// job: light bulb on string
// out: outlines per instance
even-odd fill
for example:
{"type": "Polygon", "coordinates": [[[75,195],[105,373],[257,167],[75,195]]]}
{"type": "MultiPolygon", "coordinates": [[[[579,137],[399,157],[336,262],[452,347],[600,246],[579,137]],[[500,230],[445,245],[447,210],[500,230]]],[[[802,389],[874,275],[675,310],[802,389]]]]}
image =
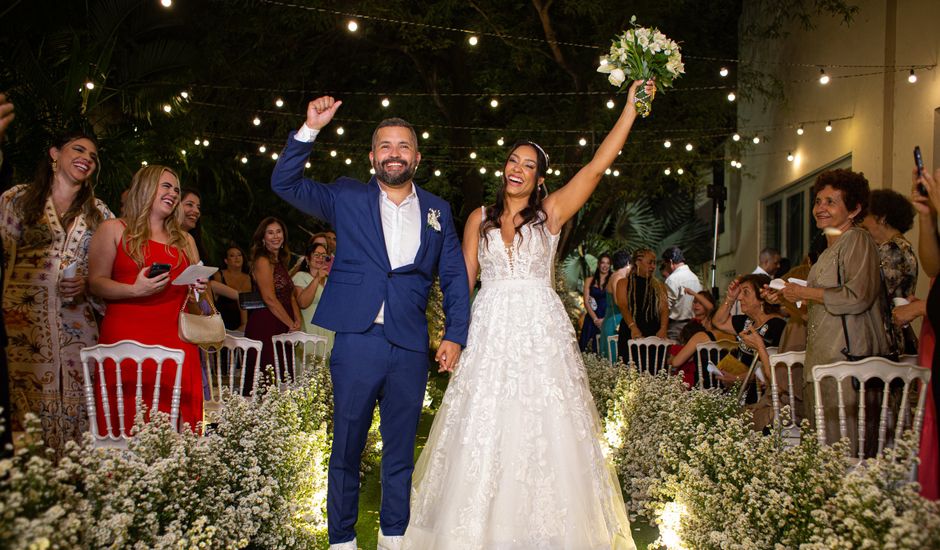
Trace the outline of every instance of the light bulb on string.
{"type": "Polygon", "coordinates": [[[271,155],[272,160],[274,160],[276,161],[279,157],[278,153],[274,152],[271,155]]]}
{"type": "Polygon", "coordinates": [[[247,164],[248,160],[249,159],[245,156],[242,156],[240,160],[241,163],[243,164],[247,164]]]}
{"type": "Polygon", "coordinates": [[[89,90],[93,90],[95,87],[95,86],[94,82],[90,81],[91,80],[85,82],[85,88],[89,90]]]}
{"type": "Polygon", "coordinates": [[[264,154],[266,151],[267,150],[265,145],[260,145],[258,149],[259,151],[259,153],[264,154]]]}
{"type": "Polygon", "coordinates": [[[209,146],[209,140],[207,139],[203,139],[202,142],[202,146],[207,147],[209,146]]]}
{"type": "Polygon", "coordinates": [[[804,133],[804,127],[802,123],[797,129],[796,131],[797,135],[802,136],[804,133]]]}
{"type": "Polygon", "coordinates": [[[353,20],[348,21],[348,22],[346,26],[348,31],[353,33],[357,31],[358,29],[358,25],[357,21],[353,20]]]}
{"type": "Polygon", "coordinates": [[[370,168],[369,172],[371,175],[375,175],[375,170],[374,168],[370,168]]]}
{"type": "Polygon", "coordinates": [[[609,99],[606,103],[606,105],[608,109],[613,109],[615,106],[615,102],[612,100],[614,99],[609,99]]]}
{"type": "Polygon", "coordinates": [[[760,143],[761,140],[759,136],[754,136],[752,140],[752,141],[755,145],[760,143]]]}
{"type": "Polygon", "coordinates": [[[345,162],[346,165],[350,165],[352,163],[352,159],[350,158],[346,158],[344,162],[345,162]]]}
{"type": "Polygon", "coordinates": [[[144,166],[148,166],[148,161],[144,160],[142,162],[141,160],[141,165],[144,166]]]}
{"type": "Polygon", "coordinates": [[[480,167],[479,172],[482,176],[482,174],[486,174],[487,169],[484,167],[480,167]]]}
{"type": "Polygon", "coordinates": [[[477,157],[477,153],[473,151],[472,150],[469,154],[469,158],[472,159],[476,159],[477,157]]]}
{"type": "Polygon", "coordinates": [[[682,169],[681,167],[677,169],[677,175],[683,175],[684,173],[683,167],[682,169]]]}
{"type": "Polygon", "coordinates": [[[184,99],[188,99],[189,97],[189,92],[184,90],[179,93],[180,97],[184,99]]]}
{"type": "Polygon", "coordinates": [[[194,141],[194,144],[198,146],[199,145],[201,144],[201,139],[197,137],[194,141]]]}
{"type": "Polygon", "coordinates": [[[583,147],[584,146],[586,146],[587,142],[588,141],[584,138],[580,138],[578,142],[579,145],[583,147]]]}
{"type": "Polygon", "coordinates": [[[306,163],[305,161],[305,167],[306,169],[310,169],[312,165],[311,164],[308,160],[306,163]]]}
{"type": "Polygon", "coordinates": [[[670,148],[671,146],[672,145],[670,140],[665,140],[663,143],[664,148],[670,148]]]}
{"type": "Polygon", "coordinates": [[[555,169],[554,171],[554,175],[559,176],[561,175],[561,173],[560,169],[555,169]]]}
{"type": "Polygon", "coordinates": [[[793,156],[792,152],[788,152],[786,158],[788,162],[793,162],[794,158],[794,154],[793,156]]]}
{"type": "Polygon", "coordinates": [[[668,168],[665,168],[664,173],[667,177],[668,176],[671,174],[671,169],[667,167],[668,168]]]}
{"type": "Polygon", "coordinates": [[[494,99],[491,99],[490,104],[491,108],[497,108],[499,104],[499,102],[496,98],[492,98],[494,99]]]}
{"type": "Polygon", "coordinates": [[[613,171],[609,168],[608,167],[605,171],[606,176],[607,175],[610,175],[612,172],[613,171]]]}
{"type": "Polygon", "coordinates": [[[255,116],[252,121],[252,124],[255,126],[260,126],[261,124],[261,119],[257,116],[255,116]]]}
{"type": "Polygon", "coordinates": [[[336,157],[338,153],[337,152],[336,150],[331,150],[329,154],[330,154],[331,157],[336,157]]]}
{"type": "Polygon", "coordinates": [[[827,126],[826,124],[825,131],[827,132],[831,132],[832,130],[832,125],[831,121],[827,121],[827,126]]]}
{"type": "Polygon", "coordinates": [[[691,143],[687,143],[685,147],[686,151],[691,152],[693,149],[694,148],[692,144],[691,143]]]}
{"type": "Polygon", "coordinates": [[[390,100],[387,98],[383,98],[381,101],[381,103],[382,107],[386,108],[389,107],[390,103],[390,100]]]}
{"type": "Polygon", "coordinates": [[[820,71],[819,83],[822,85],[826,85],[830,82],[830,78],[827,74],[825,70],[821,68],[820,71]]]}
{"type": "Polygon", "coordinates": [[[729,102],[734,102],[736,99],[736,95],[732,90],[727,96],[727,98],[729,102]]]}
{"type": "Polygon", "coordinates": [[[498,138],[497,143],[498,146],[503,146],[505,142],[503,137],[499,137],[501,138],[498,138]]]}
{"type": "Polygon", "coordinates": [[[169,114],[172,110],[172,108],[170,104],[164,104],[163,107],[164,112],[169,114]]]}
{"type": "Polygon", "coordinates": [[[720,76],[723,77],[727,77],[729,73],[729,70],[725,67],[721,67],[721,68],[719,71],[720,76]]]}
{"type": "Polygon", "coordinates": [[[337,135],[343,135],[345,131],[343,127],[341,126],[340,126],[336,128],[336,131],[337,135]]]}
{"type": "Polygon", "coordinates": [[[494,172],[494,176],[496,177],[500,177],[502,176],[502,172],[499,170],[498,170],[494,172]]]}
{"type": "Polygon", "coordinates": [[[180,152],[182,156],[186,156],[187,153],[185,149],[182,149],[180,152]]]}
{"type": "Polygon", "coordinates": [[[739,141],[740,141],[741,137],[740,134],[736,133],[732,135],[732,140],[736,142],[739,141]]]}
{"type": "Polygon", "coordinates": [[[441,172],[439,169],[435,169],[437,170],[434,170],[433,175],[437,177],[441,176],[441,172]]]}
{"type": "Polygon", "coordinates": [[[620,174],[619,170],[614,170],[612,174],[615,177],[619,177],[620,174]]]}
{"type": "Polygon", "coordinates": [[[917,82],[917,77],[913,68],[911,68],[908,78],[908,82],[912,84],[917,82]]]}
{"type": "Polygon", "coordinates": [[[478,44],[479,40],[477,36],[473,35],[472,35],[468,38],[468,42],[470,46],[475,46],[478,44]]]}
{"type": "Polygon", "coordinates": [[[277,98],[275,101],[275,105],[278,109],[279,108],[283,107],[284,103],[283,99],[281,98],[277,98]]]}
{"type": "Polygon", "coordinates": [[[430,136],[429,132],[425,131],[423,133],[422,131],[421,137],[424,139],[429,139],[430,137],[430,136]]]}
{"type": "Polygon", "coordinates": [[[160,2],[163,7],[168,8],[172,6],[172,0],[161,0],[161,2],[160,2]]]}

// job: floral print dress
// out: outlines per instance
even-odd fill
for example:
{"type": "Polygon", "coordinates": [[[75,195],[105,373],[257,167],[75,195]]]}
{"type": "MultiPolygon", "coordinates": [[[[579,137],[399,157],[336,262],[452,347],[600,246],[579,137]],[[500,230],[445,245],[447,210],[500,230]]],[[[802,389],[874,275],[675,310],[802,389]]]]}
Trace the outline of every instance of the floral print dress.
{"type": "MultiPolygon", "coordinates": [[[[64,265],[77,261],[77,274],[87,276],[87,255],[92,233],[83,214],[74,219],[70,228],[62,227],[51,199],[47,197],[44,214],[35,225],[23,227],[16,204],[27,188],[20,184],[0,195],[0,230],[4,251],[3,266],[4,280],[3,309],[9,341],[7,349],[13,417],[13,431],[23,431],[25,414],[31,412],[40,418],[46,444],[60,451],[68,440],[76,440],[89,428],[83,388],[83,377],[79,354],[80,349],[98,343],[98,329],[92,303],[86,294],[65,302],[58,295],[57,288],[64,265]]],[[[98,199],[96,205],[106,220],[114,214],[98,199]]]]}

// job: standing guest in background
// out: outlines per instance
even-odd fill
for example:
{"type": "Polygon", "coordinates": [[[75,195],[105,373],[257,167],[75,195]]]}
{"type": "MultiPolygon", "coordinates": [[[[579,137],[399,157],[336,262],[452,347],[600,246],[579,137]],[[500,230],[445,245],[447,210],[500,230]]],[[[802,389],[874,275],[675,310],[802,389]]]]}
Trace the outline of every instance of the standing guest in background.
{"type": "MultiPolygon", "coordinates": [[[[287,244],[287,229],[281,220],[274,217],[266,217],[259,225],[253,235],[251,252],[252,262],[252,275],[266,307],[249,311],[245,332],[245,336],[262,342],[261,365],[262,371],[274,363],[274,350],[271,336],[300,330],[301,324],[300,308],[294,292],[294,285],[290,277],[287,266],[290,256],[287,244]]],[[[245,388],[253,388],[253,377],[259,374],[250,372],[246,375],[245,388]]],[[[253,356],[248,356],[248,362],[253,364],[253,356]]],[[[289,362],[285,356],[285,364],[289,362]]],[[[283,368],[288,369],[288,363],[283,368]]]]}
{"type": "Polygon", "coordinates": [[[40,417],[46,444],[60,452],[67,440],[78,440],[88,426],[79,349],[98,343],[98,329],[92,303],[85,294],[91,237],[105,220],[114,217],[106,205],[94,196],[92,177],[99,167],[97,141],[82,133],[63,136],[56,140],[42,160],[32,183],[13,187],[0,196],[0,234],[5,252],[3,266],[4,284],[3,307],[10,344],[7,349],[11,395],[13,399],[13,430],[23,430],[23,415],[31,411],[40,417]]]}
{"type": "MultiPolygon", "coordinates": [[[[8,342],[2,310],[0,310],[0,422],[2,422],[2,431],[0,431],[0,458],[12,456],[12,421],[9,373],[6,352],[8,342]]],[[[3,155],[2,146],[6,130],[14,118],[14,105],[0,92],[0,173],[2,173],[3,163],[3,155]]],[[[0,238],[0,258],[5,257],[2,240],[0,238]]],[[[6,270],[2,269],[0,273],[0,282],[6,275],[6,270]]]]}
{"type": "MultiPolygon", "coordinates": [[[[916,290],[918,271],[918,262],[912,246],[902,234],[912,229],[915,212],[910,200],[895,191],[886,189],[879,189],[871,192],[868,212],[861,224],[873,237],[878,247],[881,274],[886,290],[889,311],[893,311],[895,305],[905,305],[916,290]]],[[[891,324],[892,340],[899,353],[917,355],[918,339],[910,325],[901,327],[891,324]]]]}
{"type": "Polygon", "coordinates": [[[328,356],[332,348],[334,336],[334,332],[313,324],[312,320],[328,278],[328,267],[332,261],[332,255],[328,253],[326,243],[316,242],[308,246],[305,259],[299,271],[292,277],[295,288],[296,299],[301,309],[302,329],[305,333],[322,336],[328,339],[324,354],[328,356]]]}
{"type": "Polygon", "coordinates": [[[766,275],[773,279],[780,270],[781,264],[781,256],[780,251],[774,248],[769,247],[762,249],[759,255],[759,261],[758,265],[752,273],[766,275]]]}
{"type": "Polygon", "coordinates": [[[239,293],[251,291],[252,285],[244,255],[240,247],[232,243],[227,249],[223,262],[224,268],[213,274],[211,286],[216,295],[216,306],[223,319],[226,329],[230,331],[244,331],[247,320],[247,312],[239,307],[238,298],[239,293]],[[221,284],[232,291],[229,291],[220,288],[221,284]]]}
{"type": "MultiPolygon", "coordinates": [[[[804,393],[806,416],[815,424],[815,401],[812,374],[813,366],[846,360],[848,355],[864,357],[888,353],[890,349],[883,321],[880,297],[882,293],[878,250],[870,234],[856,225],[864,218],[869,202],[869,184],[863,174],[842,169],[821,172],[813,186],[814,200],[813,214],[818,228],[826,235],[828,246],[810,270],[806,287],[788,281],[780,292],[788,301],[808,303],[807,341],[804,371],[804,393]]],[[[826,432],[829,444],[840,439],[837,387],[833,378],[822,381],[821,389],[825,403],[826,432]]],[[[848,378],[842,382],[843,398],[849,437],[852,442],[852,455],[856,454],[858,395],[848,378]]],[[[866,437],[867,441],[877,443],[877,432],[866,437]]],[[[867,426],[877,428],[877,422],[869,422],[867,426]]],[[[865,392],[872,396],[878,392],[865,392]]]]}
{"type": "Polygon", "coordinates": [[[609,337],[617,335],[623,317],[616,303],[615,294],[618,282],[628,275],[632,267],[630,254],[625,249],[612,254],[612,272],[609,278],[605,289],[607,306],[604,320],[601,327],[600,342],[601,346],[600,355],[608,359],[614,360],[619,355],[616,351],[616,343],[609,345],[609,337]]]}
{"type": "Polygon", "coordinates": [[[669,316],[668,300],[666,287],[653,276],[656,262],[656,255],[652,250],[644,248],[636,251],[633,256],[634,266],[630,274],[618,283],[616,291],[616,302],[623,315],[618,336],[620,354],[625,364],[629,364],[627,340],[652,336],[666,338],[669,316]]]}
{"type": "Polygon", "coordinates": [[[192,236],[201,257],[205,257],[205,250],[202,243],[202,238],[201,226],[198,224],[201,217],[201,195],[195,188],[184,188],[181,190],[182,196],[178,210],[179,221],[181,228],[192,236]]]}
{"type": "MultiPolygon", "coordinates": [[[[188,424],[193,431],[198,430],[197,423],[202,421],[202,382],[198,346],[182,341],[179,335],[179,315],[184,303],[192,297],[192,288],[168,284],[189,266],[200,261],[192,237],[181,228],[177,212],[180,194],[178,175],[167,166],[151,165],[140,169],[134,176],[127,199],[124,217],[103,222],[92,240],[89,255],[89,284],[91,292],[108,302],[101,329],[100,344],[109,344],[128,339],[151,345],[160,345],[184,351],[179,418],[181,424],[188,424]],[[152,277],[148,276],[153,264],[169,264],[169,271],[152,277]]],[[[160,376],[161,397],[158,409],[169,413],[176,368],[165,362],[160,376]]],[[[104,364],[111,418],[117,418],[115,365],[109,360],[104,364]]],[[[156,380],[154,361],[146,361],[143,370],[144,395],[149,395],[156,380]]],[[[125,396],[135,396],[136,376],[124,376],[123,389],[125,396]]],[[[136,402],[125,398],[125,418],[130,420],[127,431],[133,423],[136,402]]],[[[98,409],[98,433],[107,434],[103,407],[98,409]]],[[[136,365],[129,360],[122,363],[122,373],[136,373],[136,365]]],[[[194,287],[200,293],[206,289],[206,280],[200,280],[194,287]]],[[[99,405],[103,397],[96,395],[99,405]]],[[[118,424],[112,421],[113,430],[118,424]]]]}
{"type": "Polygon", "coordinates": [[[607,306],[606,295],[606,287],[611,275],[611,258],[607,253],[600,255],[594,274],[585,280],[583,290],[583,297],[586,313],[583,323],[579,341],[581,351],[592,351],[597,354],[597,338],[606,313],[607,306]]]}
{"type": "Polygon", "coordinates": [[[331,230],[327,230],[325,233],[328,243],[328,249],[331,254],[335,254],[337,247],[337,237],[335,231],[331,230]]]}
{"type": "Polygon", "coordinates": [[[918,249],[921,264],[925,272],[933,280],[924,310],[927,316],[921,331],[919,365],[932,370],[921,437],[918,476],[923,497],[933,500],[940,500],[940,421],[940,354],[936,350],[936,327],[940,326],[940,286],[937,282],[940,271],[940,233],[938,229],[938,214],[940,207],[940,168],[931,176],[926,170],[921,174],[914,168],[911,199],[918,214],[919,224],[919,242],[918,249]]]}
{"type": "Polygon", "coordinates": [[[686,264],[683,252],[679,247],[673,246],[663,251],[661,269],[666,278],[665,283],[667,290],[669,313],[668,330],[667,334],[670,339],[677,341],[683,328],[693,317],[692,308],[695,296],[687,294],[684,290],[688,289],[696,293],[702,290],[701,282],[686,264]]]}

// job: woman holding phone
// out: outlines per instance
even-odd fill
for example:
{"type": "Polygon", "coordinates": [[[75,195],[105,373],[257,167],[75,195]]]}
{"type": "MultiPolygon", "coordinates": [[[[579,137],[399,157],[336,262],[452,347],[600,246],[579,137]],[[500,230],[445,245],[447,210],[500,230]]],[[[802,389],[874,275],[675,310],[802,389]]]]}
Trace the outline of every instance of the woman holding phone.
{"type": "MultiPolygon", "coordinates": [[[[123,217],[103,223],[90,243],[89,282],[91,292],[107,300],[107,309],[101,328],[100,343],[106,344],[128,339],[145,344],[160,345],[185,351],[179,421],[194,430],[202,419],[202,380],[197,346],[180,340],[178,326],[179,314],[186,300],[194,295],[189,287],[169,284],[189,266],[200,261],[193,238],[182,229],[176,213],[180,200],[179,178],[170,168],[152,164],[135,173],[126,203],[123,217]]],[[[161,372],[160,387],[169,389],[161,392],[159,410],[169,412],[175,369],[167,362],[161,372]]],[[[106,386],[109,392],[109,413],[114,419],[117,414],[115,367],[108,361],[105,365],[106,386]]],[[[147,360],[143,366],[144,396],[155,383],[155,363],[147,360]]],[[[124,396],[135,396],[136,376],[124,376],[124,396]]],[[[127,430],[133,425],[135,406],[134,399],[125,399],[125,419],[129,419],[127,430]]],[[[98,423],[99,433],[104,433],[106,429],[100,395],[96,395],[99,405],[98,423]]],[[[134,364],[127,360],[127,365],[122,364],[122,373],[135,372],[134,364]]],[[[199,280],[194,287],[199,292],[206,290],[206,280],[199,280]]],[[[118,429],[116,422],[112,421],[112,430],[118,429]]]]}

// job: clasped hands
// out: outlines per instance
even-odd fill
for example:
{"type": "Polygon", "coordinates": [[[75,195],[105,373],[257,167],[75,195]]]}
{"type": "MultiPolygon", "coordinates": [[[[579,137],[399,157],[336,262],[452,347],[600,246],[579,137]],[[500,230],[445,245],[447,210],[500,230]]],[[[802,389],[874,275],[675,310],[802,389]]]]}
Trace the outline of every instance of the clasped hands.
{"type": "Polygon", "coordinates": [[[435,360],[439,365],[438,372],[452,372],[456,366],[461,353],[461,346],[453,341],[443,340],[440,345],[435,356],[435,360]]]}

